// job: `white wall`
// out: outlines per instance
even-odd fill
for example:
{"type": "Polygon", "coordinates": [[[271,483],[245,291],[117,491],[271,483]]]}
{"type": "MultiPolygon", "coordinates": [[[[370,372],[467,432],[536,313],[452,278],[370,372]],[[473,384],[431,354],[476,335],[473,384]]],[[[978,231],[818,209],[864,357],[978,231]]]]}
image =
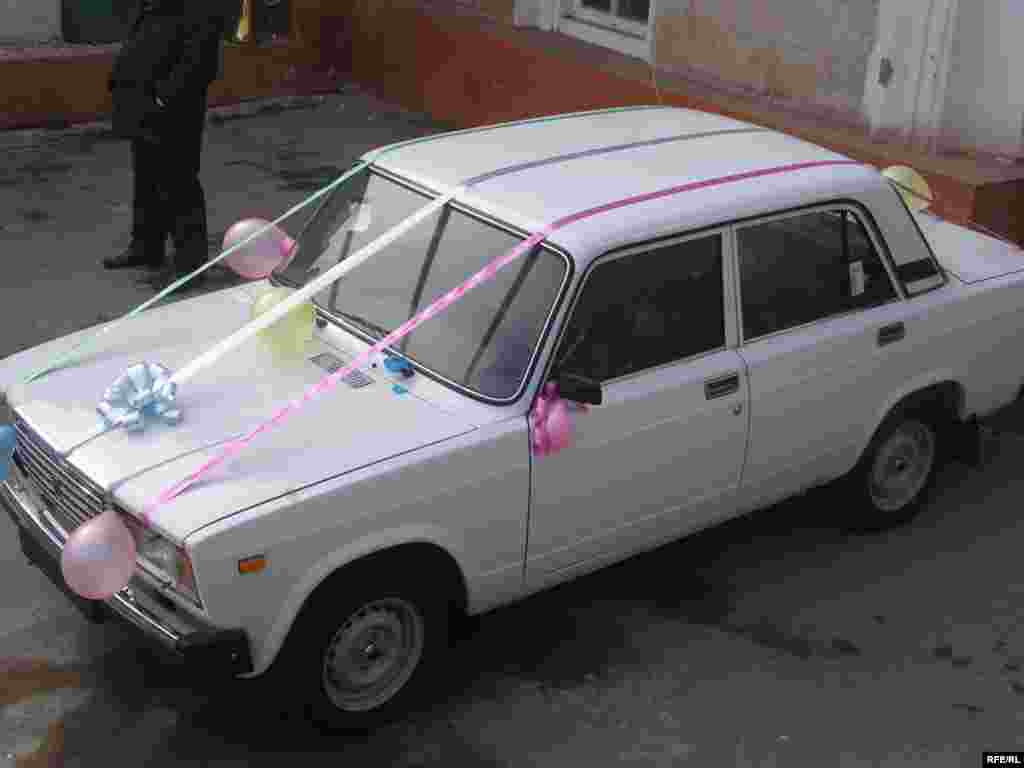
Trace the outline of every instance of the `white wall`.
{"type": "MultiPolygon", "coordinates": [[[[1024,147],[1024,0],[652,0],[655,16],[652,39],[657,67],[691,76],[702,76],[804,106],[828,107],[864,121],[877,134],[893,134],[919,146],[934,149],[951,144],[1019,154],[1024,147]]],[[[559,8],[573,0],[515,0],[518,24],[556,29],[559,8]]]]}
{"type": "Polygon", "coordinates": [[[61,0],[0,0],[0,39],[22,39],[36,41],[44,41],[61,37],[61,0]]]}
{"type": "Polygon", "coordinates": [[[961,3],[957,0],[882,0],[879,11],[876,43],[869,60],[866,76],[862,111],[873,131],[895,134],[924,147],[932,147],[941,124],[947,93],[950,56],[959,6],[972,4],[973,0],[961,3]]]}
{"type": "Polygon", "coordinates": [[[948,140],[1011,154],[1020,152],[1024,117],[1024,0],[962,0],[951,50],[951,66],[942,128],[948,140]]]}
{"type": "MultiPolygon", "coordinates": [[[[765,93],[856,113],[861,107],[867,59],[874,42],[878,0],[651,0],[655,15],[653,40],[657,67],[699,79],[706,78],[765,93]]],[[[516,0],[517,22],[549,29],[558,5],[571,7],[571,0],[516,0]]]]}
{"type": "Polygon", "coordinates": [[[545,30],[553,30],[557,28],[559,18],[564,11],[568,11],[571,7],[571,0],[515,0],[514,15],[514,24],[521,26],[534,27],[545,30]]]}

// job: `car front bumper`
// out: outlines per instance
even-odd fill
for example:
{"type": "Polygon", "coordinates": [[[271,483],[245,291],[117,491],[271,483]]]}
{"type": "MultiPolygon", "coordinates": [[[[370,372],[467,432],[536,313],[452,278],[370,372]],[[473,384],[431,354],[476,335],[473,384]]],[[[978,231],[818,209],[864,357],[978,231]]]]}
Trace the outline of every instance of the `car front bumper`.
{"type": "Polygon", "coordinates": [[[246,633],[240,629],[221,629],[205,624],[175,604],[156,580],[137,568],[128,586],[106,601],[89,601],[75,594],[66,585],[60,570],[60,559],[66,534],[36,495],[30,492],[28,480],[13,461],[8,479],[0,484],[0,502],[18,528],[22,551],[31,563],[45,573],[50,579],[90,621],[101,622],[112,615],[126,621],[175,656],[184,660],[189,666],[200,667],[208,673],[235,676],[251,673],[253,669],[250,645],[246,633]]]}

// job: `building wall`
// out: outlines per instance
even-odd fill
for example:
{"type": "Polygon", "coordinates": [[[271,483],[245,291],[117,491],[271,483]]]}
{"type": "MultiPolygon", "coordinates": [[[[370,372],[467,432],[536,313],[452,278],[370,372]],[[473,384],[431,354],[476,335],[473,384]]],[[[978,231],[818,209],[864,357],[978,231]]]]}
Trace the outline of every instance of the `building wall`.
{"type": "Polygon", "coordinates": [[[724,85],[751,91],[779,100],[790,100],[856,114],[862,101],[868,58],[874,43],[877,24],[877,0],[655,0],[654,57],[658,67],[693,78],[712,80],[724,85]]]}
{"type": "Polygon", "coordinates": [[[962,150],[1020,157],[1024,128],[1024,0],[651,0],[652,18],[649,41],[629,41],[582,30],[561,17],[571,14],[573,0],[514,0],[516,24],[566,32],[655,64],[659,72],[676,74],[693,83],[768,100],[799,113],[864,129],[879,140],[907,141],[930,151],[962,150]]]}
{"type": "Polygon", "coordinates": [[[471,3],[488,16],[502,22],[511,23],[513,20],[515,12],[515,0],[472,0],[471,3]]]}
{"type": "Polygon", "coordinates": [[[475,10],[497,21],[511,24],[514,20],[514,16],[516,12],[516,0],[455,0],[461,5],[475,10]]]}
{"type": "Polygon", "coordinates": [[[1020,155],[1024,109],[1024,45],[1021,40],[1024,29],[1024,2],[1020,0],[986,0],[983,6],[969,0],[961,0],[950,55],[951,65],[942,126],[944,144],[954,146],[960,143],[974,144],[1008,155],[1020,155]]]}
{"type": "MultiPolygon", "coordinates": [[[[723,94],[721,90],[701,88],[684,79],[665,74],[660,92],[653,88],[647,57],[624,55],[557,31],[555,8],[548,0],[518,0],[511,25],[463,0],[338,0],[328,13],[320,8],[319,64],[340,71],[409,109],[425,112],[450,127],[466,127],[542,115],[633,104],[662,103],[708,111],[782,130],[878,167],[909,164],[925,176],[937,200],[932,210],[956,221],[973,221],[1024,243],[1024,216],[1018,215],[1024,195],[1024,171],[982,158],[939,157],[903,142],[886,141],[858,130],[838,129],[826,120],[797,117],[787,104],[759,105],[745,94],[723,94]]],[[[849,66],[864,68],[864,87],[879,76],[863,51],[891,56],[903,48],[901,40],[889,41],[888,25],[876,20],[882,32],[872,43],[868,13],[849,23],[865,34],[835,34],[837,56],[853,47],[858,51],[849,66]]],[[[930,41],[905,59],[926,60],[955,15],[955,0],[849,0],[896,13],[910,4],[927,12],[929,33],[916,36],[930,41]]],[[[837,76],[834,70],[816,78],[814,94],[838,94],[844,104],[857,104],[857,89],[852,76],[837,76]]],[[[786,51],[805,47],[815,25],[805,18],[803,28],[775,29],[783,41],[774,48],[783,62],[786,51]]],[[[917,82],[938,81],[924,65],[916,67],[924,76],[915,76],[908,65],[906,81],[914,81],[901,95],[914,96],[917,82]]],[[[841,13],[842,0],[821,0],[826,11],[841,13]]],[[[685,16],[702,4],[680,3],[673,10],[685,16]]],[[[722,0],[721,7],[754,10],[754,5],[722,0]]],[[[796,7],[796,0],[764,0],[796,7]]],[[[736,51],[745,38],[736,32],[736,51]]],[[[748,16],[746,30],[759,24],[748,16]]],[[[679,0],[652,0],[656,6],[679,0]]],[[[315,6],[320,0],[297,0],[315,6]]]]}
{"type": "Polygon", "coordinates": [[[61,0],[0,0],[0,38],[28,40],[40,42],[58,38],[61,34],[61,0]]]}

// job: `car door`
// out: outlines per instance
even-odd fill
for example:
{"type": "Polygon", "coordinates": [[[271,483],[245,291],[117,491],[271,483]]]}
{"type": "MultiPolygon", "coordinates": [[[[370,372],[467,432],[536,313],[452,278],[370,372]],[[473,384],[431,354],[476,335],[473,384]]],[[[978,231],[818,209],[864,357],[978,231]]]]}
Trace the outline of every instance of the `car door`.
{"type": "Polygon", "coordinates": [[[899,297],[888,262],[883,258],[869,218],[859,206],[845,205],[792,212],[735,227],[742,356],[747,366],[751,390],[749,447],[740,496],[742,510],[764,506],[806,488],[830,480],[851,468],[881,405],[909,374],[907,306],[899,297]]]}
{"type": "Polygon", "coordinates": [[[726,307],[733,305],[732,280],[725,280],[723,251],[728,242],[723,230],[611,254],[598,261],[585,277],[557,352],[555,367],[602,382],[603,403],[575,413],[575,434],[570,446],[555,454],[534,457],[527,562],[527,584],[536,588],[679,535],[729,511],[737,488],[745,451],[747,386],[741,359],[728,341],[735,338],[735,318],[726,315],[726,307]]]}

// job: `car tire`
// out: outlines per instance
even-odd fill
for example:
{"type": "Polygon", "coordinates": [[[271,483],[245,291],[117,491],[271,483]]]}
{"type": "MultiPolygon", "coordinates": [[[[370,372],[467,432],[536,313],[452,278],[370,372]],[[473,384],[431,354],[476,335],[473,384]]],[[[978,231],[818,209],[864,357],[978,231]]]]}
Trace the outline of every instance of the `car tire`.
{"type": "Polygon", "coordinates": [[[276,667],[279,676],[275,688],[300,692],[308,717],[321,729],[330,731],[370,729],[392,721],[408,713],[425,698],[438,658],[447,651],[450,621],[447,601],[427,584],[411,584],[394,576],[391,569],[355,567],[341,572],[314,595],[298,617],[276,667]]]}
{"type": "Polygon", "coordinates": [[[883,531],[905,525],[919,514],[933,486],[940,462],[940,431],[930,414],[917,411],[897,411],[887,417],[879,427],[857,465],[840,486],[845,509],[845,528],[852,532],[867,533],[883,531]]]}

